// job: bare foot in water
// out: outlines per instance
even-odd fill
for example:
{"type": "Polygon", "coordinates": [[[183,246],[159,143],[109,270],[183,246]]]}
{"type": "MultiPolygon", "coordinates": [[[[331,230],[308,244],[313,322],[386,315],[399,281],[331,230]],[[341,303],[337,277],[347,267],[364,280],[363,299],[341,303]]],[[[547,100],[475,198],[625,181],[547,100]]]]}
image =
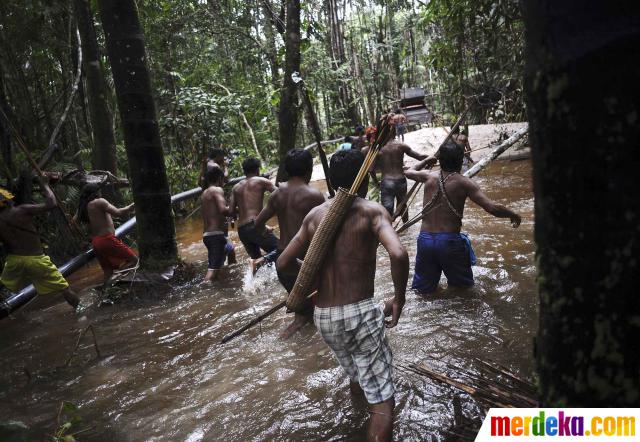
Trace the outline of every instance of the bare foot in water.
{"type": "Polygon", "coordinates": [[[279,335],[282,340],[286,340],[298,331],[305,325],[311,321],[311,318],[312,317],[296,313],[295,312],[295,317],[293,322],[279,335]]]}
{"type": "Polygon", "coordinates": [[[263,258],[259,258],[257,259],[251,259],[252,275],[256,276],[255,275],[260,268],[266,264],[266,262],[263,258]]]}

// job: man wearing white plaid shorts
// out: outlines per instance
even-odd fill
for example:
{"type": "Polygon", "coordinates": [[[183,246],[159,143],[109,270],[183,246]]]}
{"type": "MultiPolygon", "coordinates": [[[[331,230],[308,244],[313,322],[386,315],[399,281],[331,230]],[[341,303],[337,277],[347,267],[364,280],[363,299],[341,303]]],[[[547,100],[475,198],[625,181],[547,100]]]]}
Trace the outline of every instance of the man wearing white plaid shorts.
{"type": "MultiPolygon", "coordinates": [[[[365,200],[367,185],[366,181],[358,191],[359,196],[348,211],[336,237],[333,247],[328,253],[319,271],[318,294],[314,316],[314,321],[323,338],[332,350],[349,377],[351,392],[365,394],[371,414],[367,431],[367,440],[391,440],[393,427],[394,389],[392,374],[392,353],[385,335],[385,329],[396,326],[405,302],[405,293],[409,269],[408,256],[391,224],[391,219],[385,208],[379,204],[365,200]],[[377,249],[380,242],[389,253],[395,296],[386,302],[384,309],[373,301],[377,249]],[[393,316],[385,325],[384,314],[393,316]]],[[[283,252],[277,262],[278,271],[290,271],[298,266],[298,260],[303,258],[320,221],[326,213],[331,202],[327,202],[313,209],[306,217],[301,228],[283,252]]],[[[330,174],[331,183],[336,187],[350,188],[364,160],[364,156],[359,150],[344,150],[336,153],[331,159],[330,174]]]]}

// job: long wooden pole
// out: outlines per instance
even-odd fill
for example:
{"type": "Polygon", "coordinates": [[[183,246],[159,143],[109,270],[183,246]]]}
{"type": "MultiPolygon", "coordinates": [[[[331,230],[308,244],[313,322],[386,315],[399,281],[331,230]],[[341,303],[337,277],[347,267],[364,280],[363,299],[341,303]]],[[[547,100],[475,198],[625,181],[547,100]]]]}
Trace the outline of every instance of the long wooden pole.
{"type": "MultiPolygon", "coordinates": [[[[13,125],[8,117],[0,107],[0,112],[6,121],[8,126],[13,133],[18,145],[20,149],[25,155],[28,161],[39,177],[43,178],[45,177],[42,171],[30,152],[17,130],[13,125]]],[[[51,190],[56,201],[56,205],[65,219],[68,225],[72,227],[77,233],[81,233],[78,227],[64,210],[61,204],[58,196],[52,188],[51,190]]]]}
{"type": "Polygon", "coordinates": [[[319,155],[323,169],[330,197],[335,197],[335,192],[330,182],[329,167],[327,157],[322,145],[322,137],[320,127],[310,99],[308,91],[303,80],[300,83],[300,88],[303,104],[307,113],[309,122],[315,139],[319,155]]]}

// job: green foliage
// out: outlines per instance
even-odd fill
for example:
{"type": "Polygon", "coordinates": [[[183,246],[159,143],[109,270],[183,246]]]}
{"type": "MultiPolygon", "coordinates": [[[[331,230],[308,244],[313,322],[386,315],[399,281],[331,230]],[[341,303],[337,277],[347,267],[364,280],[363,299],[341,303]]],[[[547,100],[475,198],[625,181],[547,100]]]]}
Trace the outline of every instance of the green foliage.
{"type": "MultiPolygon", "coordinates": [[[[494,108],[477,108],[471,122],[502,122],[525,119],[522,91],[523,50],[522,43],[523,27],[517,0],[433,0],[426,2],[403,0],[354,0],[346,10],[343,2],[313,0],[302,3],[301,29],[302,75],[306,83],[325,138],[351,133],[354,115],[359,122],[368,123],[394,106],[400,87],[423,87],[429,95],[427,105],[440,115],[455,118],[467,98],[488,92],[497,98],[494,108]],[[335,7],[340,26],[331,26],[329,6],[335,7]]],[[[271,0],[259,2],[184,0],[147,0],[138,4],[145,35],[169,180],[174,192],[195,186],[202,158],[214,146],[222,145],[231,155],[232,175],[241,175],[239,164],[244,157],[255,154],[242,114],[252,129],[265,167],[276,165],[278,140],[277,111],[279,106],[284,56],[283,36],[278,32],[278,18],[270,17],[269,8],[277,15],[281,4],[271,0]]],[[[66,102],[75,66],[74,12],[71,1],[7,0],[0,2],[0,89],[11,111],[14,122],[36,158],[40,158],[66,102]]],[[[61,147],[49,169],[66,171],[68,162],[91,169],[93,136],[81,90],[57,142],[61,147]]],[[[127,158],[113,92],[107,97],[114,112],[119,176],[128,176],[127,158]]],[[[98,15],[95,19],[102,64],[108,85],[114,90],[98,15]]],[[[308,144],[312,138],[301,113],[296,145],[308,144]]],[[[0,174],[10,174],[17,164],[24,164],[14,145],[13,165],[0,168],[0,174]]],[[[96,0],[90,0],[91,7],[96,11],[96,0]]]]}
{"type": "Polygon", "coordinates": [[[75,436],[80,433],[84,433],[88,429],[80,430],[77,428],[82,424],[82,420],[80,416],[78,407],[72,403],[64,401],[61,405],[58,416],[57,423],[57,427],[51,437],[51,442],[74,442],[77,440],[75,436]]]}

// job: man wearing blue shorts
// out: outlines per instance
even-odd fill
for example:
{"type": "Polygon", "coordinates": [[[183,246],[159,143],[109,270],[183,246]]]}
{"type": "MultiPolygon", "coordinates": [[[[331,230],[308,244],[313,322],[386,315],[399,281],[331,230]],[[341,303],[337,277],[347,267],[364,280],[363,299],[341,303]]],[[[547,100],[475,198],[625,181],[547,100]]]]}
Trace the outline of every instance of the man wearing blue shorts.
{"type": "Polygon", "coordinates": [[[422,170],[427,160],[423,160],[405,172],[407,178],[424,183],[424,215],[417,243],[416,265],[412,288],[421,294],[428,294],[436,291],[442,272],[444,272],[449,286],[468,287],[475,285],[471,267],[475,264],[475,256],[467,235],[460,233],[466,199],[470,199],[492,215],[502,218],[509,218],[514,228],[520,226],[521,216],[508,208],[489,199],[475,182],[460,174],[464,156],[464,147],[450,140],[440,150],[439,158],[441,170],[437,172],[422,170]]]}

